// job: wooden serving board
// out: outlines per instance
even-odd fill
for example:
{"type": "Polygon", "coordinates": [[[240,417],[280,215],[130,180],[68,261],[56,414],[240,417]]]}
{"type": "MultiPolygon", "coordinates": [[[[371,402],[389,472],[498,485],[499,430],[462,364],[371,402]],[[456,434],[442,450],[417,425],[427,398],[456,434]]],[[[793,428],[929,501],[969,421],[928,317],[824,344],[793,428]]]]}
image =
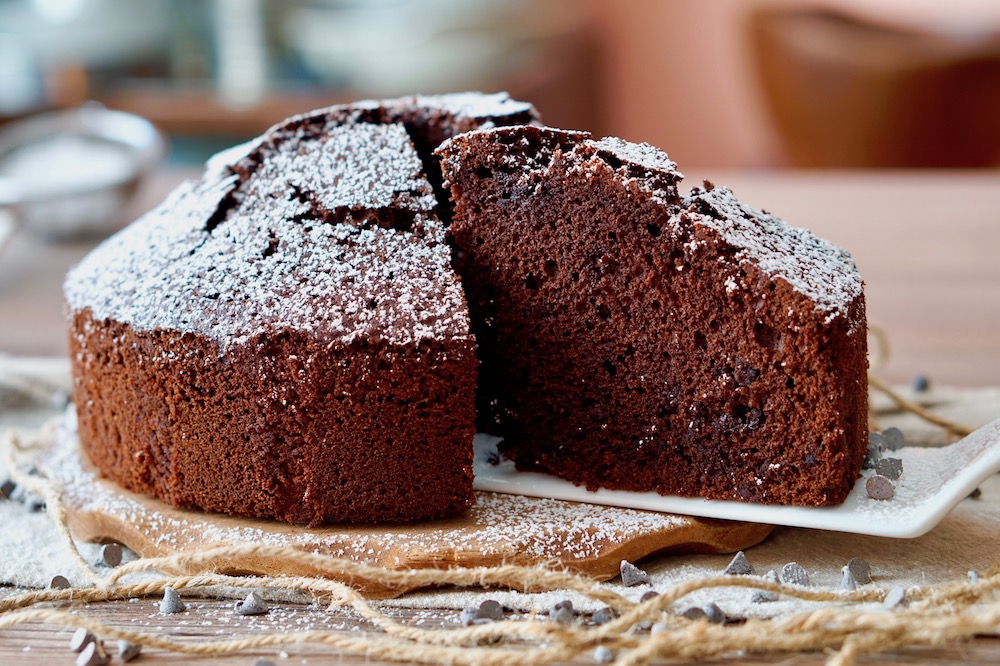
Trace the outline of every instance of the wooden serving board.
{"type": "MultiPolygon", "coordinates": [[[[774,528],[768,526],[494,493],[477,493],[476,505],[465,515],[454,519],[403,525],[335,526],[317,529],[175,508],[153,498],[129,492],[100,477],[80,451],[74,432],[60,427],[37,458],[38,472],[59,484],[71,531],[79,538],[90,541],[117,540],[146,558],[195,552],[220,546],[254,544],[285,546],[392,569],[467,567],[513,565],[560,564],[603,581],[618,575],[621,560],[636,561],[655,553],[672,552],[723,553],[748,548],[762,541],[774,528]]],[[[308,566],[272,558],[238,557],[213,562],[215,571],[277,575],[322,575],[308,566]]],[[[410,588],[388,588],[374,581],[354,579],[349,580],[371,598],[388,598],[406,593],[410,588]]],[[[181,569],[164,572],[172,574],[198,573],[181,569]]]]}

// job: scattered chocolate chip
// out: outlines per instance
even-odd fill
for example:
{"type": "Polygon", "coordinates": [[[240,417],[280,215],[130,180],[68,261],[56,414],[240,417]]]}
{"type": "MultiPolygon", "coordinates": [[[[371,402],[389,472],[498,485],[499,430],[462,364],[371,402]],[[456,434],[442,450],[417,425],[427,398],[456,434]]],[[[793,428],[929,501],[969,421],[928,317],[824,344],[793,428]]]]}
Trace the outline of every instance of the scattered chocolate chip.
{"type": "Polygon", "coordinates": [[[101,642],[96,640],[87,644],[80,653],[76,661],[76,666],[102,666],[109,663],[111,660],[104,650],[101,642]]]}
{"type": "Polygon", "coordinates": [[[709,602],[703,609],[706,617],[711,622],[717,624],[724,624],[726,620],[726,613],[713,602],[709,602]]]}
{"type": "Polygon", "coordinates": [[[641,595],[640,599],[640,603],[645,602],[660,595],[658,592],[654,590],[648,590],[641,595]]]}
{"type": "Polygon", "coordinates": [[[0,486],[0,499],[11,500],[13,494],[17,487],[15,483],[11,480],[7,479],[0,486]]]}
{"type": "Polygon", "coordinates": [[[914,377],[912,384],[912,387],[915,392],[922,393],[930,389],[930,382],[927,376],[919,374],[914,377]]]}
{"type": "Polygon", "coordinates": [[[977,487],[968,495],[968,499],[976,500],[981,498],[982,492],[981,488],[977,487]]]}
{"type": "Polygon", "coordinates": [[[491,599],[486,599],[479,605],[477,618],[482,619],[491,620],[495,621],[503,619],[504,611],[502,605],[498,602],[491,599]]]}
{"type": "Polygon", "coordinates": [[[753,567],[748,561],[743,551],[739,551],[732,559],[726,568],[725,568],[723,573],[729,575],[752,575],[754,571],[753,567]]]}
{"type": "Polygon", "coordinates": [[[876,462],[882,458],[883,452],[887,447],[884,436],[878,432],[871,432],[869,436],[869,441],[865,459],[862,468],[865,469],[873,469],[876,462]]]}
{"type": "Polygon", "coordinates": [[[247,616],[254,615],[260,615],[268,613],[268,605],[260,595],[255,591],[251,591],[243,601],[237,601],[234,605],[234,611],[238,614],[247,616]]]}
{"type": "MultiPolygon", "coordinates": [[[[778,600],[778,596],[776,593],[764,590],[755,590],[751,598],[751,602],[756,603],[764,603],[776,601],[778,600]]],[[[778,574],[773,570],[769,570],[763,577],[763,580],[774,583],[779,583],[778,574]]]]}
{"type": "Polygon", "coordinates": [[[611,663],[614,659],[614,652],[605,646],[597,646],[594,651],[593,658],[596,663],[611,663]]]}
{"type": "Polygon", "coordinates": [[[117,543],[108,543],[103,546],[101,552],[101,563],[109,567],[116,567],[121,564],[123,551],[121,545],[117,543]]]}
{"type": "Polygon", "coordinates": [[[565,599],[554,604],[554,605],[552,610],[567,609],[573,612],[574,608],[572,601],[569,599],[565,599]]]}
{"type": "Polygon", "coordinates": [[[574,623],[575,619],[575,613],[571,607],[559,607],[558,605],[550,611],[550,618],[554,621],[560,624],[567,625],[574,623]]]}
{"type": "Polygon", "coordinates": [[[805,569],[795,562],[789,562],[782,569],[780,579],[783,584],[792,584],[802,586],[809,586],[810,582],[808,574],[805,569]]]}
{"type": "Polygon", "coordinates": [[[702,619],[708,616],[703,608],[694,606],[689,608],[684,611],[683,616],[684,617],[691,620],[697,620],[702,619]]]}
{"type": "Polygon", "coordinates": [[[898,458],[884,458],[876,462],[875,468],[876,474],[883,476],[891,480],[898,480],[902,474],[903,466],[902,460],[898,458]]]}
{"type": "Polygon", "coordinates": [[[51,580],[49,584],[49,589],[69,589],[71,586],[68,580],[65,576],[61,575],[55,575],[51,580]]]}
{"type": "Polygon", "coordinates": [[[855,580],[860,586],[871,582],[872,580],[870,563],[862,558],[853,558],[847,562],[847,566],[850,570],[855,580]]]}
{"type": "Polygon", "coordinates": [[[973,584],[976,584],[980,582],[980,575],[975,570],[971,570],[967,572],[968,581],[973,584]]]}
{"type": "Polygon", "coordinates": [[[883,604],[886,608],[893,609],[900,606],[904,607],[908,605],[908,601],[906,597],[905,590],[900,586],[895,586],[887,593],[884,599],[883,604]]]}
{"type": "Polygon", "coordinates": [[[74,633],[70,640],[69,647],[73,652],[81,652],[86,646],[88,644],[96,640],[96,636],[85,628],[79,627],[74,633]]]}
{"type": "Polygon", "coordinates": [[[866,481],[866,491],[869,497],[873,499],[882,501],[892,499],[895,494],[895,487],[891,480],[879,474],[875,474],[866,481]]]}
{"type": "Polygon", "coordinates": [[[173,588],[168,586],[164,590],[164,595],[159,605],[159,612],[162,614],[172,614],[186,610],[186,605],[173,588]]]}
{"type": "Polygon", "coordinates": [[[123,663],[131,660],[139,656],[142,650],[142,646],[138,644],[132,643],[126,640],[118,640],[117,645],[117,652],[120,659],[123,663]]]}
{"type": "Polygon", "coordinates": [[[648,584],[650,581],[648,574],[626,560],[622,560],[620,564],[620,572],[623,586],[630,587],[641,584],[648,584]]]}
{"type": "Polygon", "coordinates": [[[905,438],[901,430],[896,427],[890,427],[880,431],[885,440],[885,449],[894,451],[902,448],[905,444],[905,438]]]}
{"type": "Polygon", "coordinates": [[[591,620],[594,625],[602,625],[614,620],[616,615],[612,608],[606,606],[593,613],[591,620]]]}
{"type": "Polygon", "coordinates": [[[842,569],[842,578],[840,586],[840,589],[846,591],[853,591],[858,589],[858,581],[852,572],[850,567],[845,565],[842,569]]]}

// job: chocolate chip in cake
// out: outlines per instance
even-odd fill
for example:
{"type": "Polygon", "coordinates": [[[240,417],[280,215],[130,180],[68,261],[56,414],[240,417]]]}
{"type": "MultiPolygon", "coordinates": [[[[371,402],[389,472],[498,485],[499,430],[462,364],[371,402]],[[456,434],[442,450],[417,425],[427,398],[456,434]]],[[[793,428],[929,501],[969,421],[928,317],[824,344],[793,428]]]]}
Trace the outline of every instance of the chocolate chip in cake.
{"type": "MultiPolygon", "coordinates": [[[[764,603],[776,601],[778,600],[778,596],[776,593],[765,590],[755,590],[751,598],[751,602],[756,603],[764,603]]],[[[770,570],[763,576],[763,580],[774,583],[779,583],[778,575],[774,570],[770,570]]]]}
{"type": "Polygon", "coordinates": [[[255,591],[251,591],[243,601],[237,601],[234,605],[234,611],[239,614],[245,616],[266,614],[269,610],[267,604],[261,596],[255,591]]]}
{"type": "Polygon", "coordinates": [[[848,561],[847,566],[850,570],[853,577],[859,585],[870,583],[872,580],[870,563],[863,558],[857,557],[848,561]]]}
{"type": "Polygon", "coordinates": [[[121,564],[123,552],[120,544],[116,543],[109,543],[102,546],[100,563],[109,567],[116,567],[121,564]]]}
{"type": "Polygon", "coordinates": [[[118,640],[117,645],[117,652],[120,660],[124,663],[138,657],[142,650],[142,646],[138,644],[125,640],[118,640]]]}
{"type": "Polygon", "coordinates": [[[858,582],[856,579],[849,566],[844,566],[842,569],[842,577],[840,587],[841,590],[848,591],[853,591],[858,589],[858,582]]]}
{"type": "Polygon", "coordinates": [[[87,644],[96,641],[96,636],[88,630],[86,628],[80,627],[74,633],[70,640],[69,647],[73,652],[80,652],[85,648],[87,644]]]}
{"type": "Polygon", "coordinates": [[[904,588],[900,586],[895,586],[887,593],[884,599],[883,604],[886,608],[893,609],[897,607],[904,607],[909,604],[904,588]]]}
{"type": "Polygon", "coordinates": [[[902,448],[905,444],[905,438],[901,430],[896,427],[890,427],[881,431],[886,443],[886,450],[890,450],[894,451],[902,448]]]}
{"type": "Polygon", "coordinates": [[[606,606],[593,613],[591,617],[591,622],[596,625],[603,625],[615,619],[616,615],[613,609],[606,606]]]}
{"type": "Polygon", "coordinates": [[[898,458],[884,458],[876,462],[875,469],[876,473],[891,480],[898,480],[902,474],[903,466],[902,460],[898,458]]]}
{"type": "Polygon", "coordinates": [[[167,586],[164,590],[164,594],[159,606],[159,614],[172,614],[186,610],[186,605],[176,592],[172,587],[167,586]]]}
{"type": "Polygon", "coordinates": [[[895,494],[895,487],[891,480],[879,474],[875,474],[866,481],[866,490],[869,497],[873,499],[882,501],[892,499],[895,494]]]}
{"type": "Polygon", "coordinates": [[[102,666],[109,663],[111,659],[106,653],[100,641],[95,640],[87,644],[80,653],[76,661],[76,666],[102,666]]]}
{"type": "Polygon", "coordinates": [[[620,564],[620,571],[622,583],[625,587],[630,587],[641,584],[648,584],[650,581],[648,574],[626,560],[622,560],[620,564]]]}
{"type": "Polygon", "coordinates": [[[808,574],[802,566],[795,562],[789,562],[782,568],[780,580],[784,584],[790,584],[802,586],[809,586],[810,582],[808,574]]]}
{"type": "Polygon", "coordinates": [[[51,580],[49,584],[49,589],[69,589],[71,586],[68,580],[65,576],[61,575],[55,575],[51,580]]]}
{"type": "Polygon", "coordinates": [[[921,393],[928,391],[930,387],[930,382],[928,377],[922,374],[918,374],[913,378],[912,387],[914,392],[921,393]]]}
{"type": "Polygon", "coordinates": [[[753,567],[748,561],[743,551],[739,551],[724,570],[723,574],[732,575],[752,575],[754,571],[753,567]]]}

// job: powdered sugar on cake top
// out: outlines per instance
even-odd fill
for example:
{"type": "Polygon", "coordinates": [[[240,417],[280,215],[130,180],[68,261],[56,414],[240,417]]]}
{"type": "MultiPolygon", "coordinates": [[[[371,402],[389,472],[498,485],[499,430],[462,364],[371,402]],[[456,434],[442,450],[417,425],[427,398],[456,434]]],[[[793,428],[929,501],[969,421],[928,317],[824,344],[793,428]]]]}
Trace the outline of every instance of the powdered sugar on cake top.
{"type": "Polygon", "coordinates": [[[435,202],[429,183],[421,175],[420,160],[401,125],[350,125],[332,128],[322,136],[285,141],[278,150],[257,141],[211,162],[203,181],[181,185],[162,205],[101,245],[67,276],[64,291],[71,311],[91,310],[95,319],[113,319],[141,330],[161,329],[202,334],[225,346],[246,342],[258,334],[281,329],[310,332],[323,339],[345,343],[359,337],[405,344],[424,338],[469,337],[469,321],[461,288],[450,266],[450,251],[443,241],[444,229],[433,213],[435,202]],[[224,161],[240,159],[260,147],[262,156],[249,177],[228,173],[224,161]]]}
{"type": "Polygon", "coordinates": [[[697,223],[715,229],[724,240],[738,250],[736,256],[739,260],[752,262],[769,274],[786,281],[797,291],[810,299],[818,311],[828,314],[847,314],[848,307],[862,292],[862,281],[851,255],[846,251],[806,230],[791,226],[771,215],[754,209],[736,199],[732,192],[722,186],[709,189],[694,188],[688,200],[697,223]]]}

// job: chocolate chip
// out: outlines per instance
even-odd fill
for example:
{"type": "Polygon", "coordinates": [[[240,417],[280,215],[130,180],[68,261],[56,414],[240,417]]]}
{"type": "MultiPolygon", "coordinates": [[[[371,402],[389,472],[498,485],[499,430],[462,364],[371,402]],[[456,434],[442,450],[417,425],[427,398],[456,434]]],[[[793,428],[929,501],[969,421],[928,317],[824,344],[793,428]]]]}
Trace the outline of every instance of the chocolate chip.
{"type": "Polygon", "coordinates": [[[842,578],[840,586],[840,589],[846,591],[853,591],[858,589],[858,582],[851,570],[850,566],[844,566],[842,569],[842,578]]]}
{"type": "Polygon", "coordinates": [[[903,466],[902,460],[898,458],[884,458],[876,462],[875,469],[876,473],[891,480],[898,480],[902,474],[903,466]]]}
{"type": "Polygon", "coordinates": [[[694,606],[687,609],[683,612],[683,617],[687,618],[691,620],[697,620],[702,619],[708,616],[703,608],[694,606]]]}
{"type": "Polygon", "coordinates": [[[61,575],[55,575],[51,580],[49,584],[49,589],[69,589],[71,586],[68,580],[65,576],[61,575]]]}
{"type": "MultiPolygon", "coordinates": [[[[778,596],[776,593],[764,590],[755,590],[751,598],[751,602],[756,603],[764,603],[776,601],[778,600],[778,596]]],[[[774,583],[779,583],[778,575],[774,570],[770,570],[763,576],[763,580],[774,583]]]]}
{"type": "Polygon", "coordinates": [[[95,641],[96,639],[95,635],[85,628],[79,627],[74,633],[70,640],[69,647],[73,652],[81,652],[86,646],[88,644],[95,641]]]}
{"type": "Polygon", "coordinates": [[[13,494],[17,487],[15,483],[11,480],[7,479],[0,486],[0,499],[11,500],[13,494]]]}
{"type": "Polygon", "coordinates": [[[96,640],[87,644],[80,653],[76,661],[76,666],[102,666],[109,663],[111,660],[104,650],[100,642],[96,640]]]}
{"type": "Polygon", "coordinates": [[[103,546],[101,552],[101,563],[109,567],[116,567],[121,564],[123,551],[121,545],[117,543],[110,543],[103,546]]]}
{"type": "Polygon", "coordinates": [[[978,500],[982,495],[982,491],[980,487],[977,487],[968,495],[968,499],[978,500]]]}
{"type": "Polygon", "coordinates": [[[882,501],[892,499],[895,494],[895,490],[894,485],[891,480],[879,474],[875,474],[866,481],[866,490],[869,497],[873,499],[882,501]]]}
{"type": "Polygon", "coordinates": [[[901,430],[896,427],[890,427],[880,431],[885,440],[885,449],[894,451],[902,448],[905,444],[905,438],[901,430]]]}
{"type": "Polygon", "coordinates": [[[596,625],[603,625],[615,619],[616,614],[611,608],[606,606],[593,613],[591,617],[591,622],[596,625]]]}
{"type": "Polygon", "coordinates": [[[117,647],[118,656],[123,663],[131,660],[139,656],[142,650],[142,646],[138,644],[132,643],[126,640],[118,640],[117,647]]]}
{"type": "Polygon", "coordinates": [[[743,551],[739,551],[724,570],[723,574],[732,575],[751,575],[755,572],[752,566],[747,560],[743,551]]]}
{"type": "Polygon", "coordinates": [[[572,601],[568,599],[564,599],[556,603],[553,607],[552,611],[563,609],[567,609],[573,612],[574,608],[572,601]]]}
{"type": "Polygon", "coordinates": [[[869,441],[865,459],[862,468],[865,469],[874,469],[875,463],[882,458],[883,452],[886,448],[886,442],[884,436],[878,432],[872,432],[869,436],[869,441]]]}
{"type": "Polygon", "coordinates": [[[596,663],[611,663],[614,659],[614,652],[605,646],[597,646],[594,651],[593,658],[596,663]]]}
{"type": "Polygon", "coordinates": [[[862,558],[853,558],[847,562],[847,566],[850,570],[854,578],[859,585],[863,585],[872,582],[870,563],[862,558]]]}
{"type": "Polygon", "coordinates": [[[792,584],[802,586],[809,586],[810,582],[808,574],[805,569],[795,562],[790,562],[783,567],[781,573],[781,582],[785,584],[792,584]]]}
{"type": "Polygon", "coordinates": [[[714,602],[710,602],[704,606],[704,611],[705,615],[710,622],[717,624],[724,624],[726,620],[726,614],[714,602]]]}
{"type": "Polygon", "coordinates": [[[658,596],[660,596],[658,592],[654,590],[648,590],[641,595],[640,599],[640,603],[642,603],[658,596]]]}
{"type": "Polygon", "coordinates": [[[928,377],[922,374],[918,374],[913,378],[912,387],[915,392],[921,393],[929,390],[930,384],[928,377]]]}
{"type": "Polygon", "coordinates": [[[173,588],[168,586],[164,590],[164,595],[159,605],[159,612],[162,614],[172,614],[186,610],[186,605],[173,588]]]}
{"type": "Polygon", "coordinates": [[[550,618],[554,621],[560,624],[567,625],[574,623],[575,619],[575,613],[572,609],[572,607],[558,607],[558,604],[550,613],[550,618]]]}
{"type": "Polygon", "coordinates": [[[623,559],[620,564],[620,572],[623,586],[630,587],[641,584],[648,584],[650,581],[648,574],[634,565],[623,559]]]}
{"type": "Polygon", "coordinates": [[[895,586],[887,593],[884,599],[883,604],[886,608],[893,609],[897,607],[904,607],[908,605],[908,601],[903,587],[895,586]]]}
{"type": "Polygon", "coordinates": [[[234,611],[239,614],[245,616],[266,614],[269,610],[267,604],[259,594],[255,591],[251,591],[243,601],[237,601],[234,605],[234,611]]]}
{"type": "Polygon", "coordinates": [[[482,602],[478,609],[477,616],[479,619],[494,620],[502,620],[504,613],[502,605],[498,602],[491,599],[487,599],[482,602]]]}

